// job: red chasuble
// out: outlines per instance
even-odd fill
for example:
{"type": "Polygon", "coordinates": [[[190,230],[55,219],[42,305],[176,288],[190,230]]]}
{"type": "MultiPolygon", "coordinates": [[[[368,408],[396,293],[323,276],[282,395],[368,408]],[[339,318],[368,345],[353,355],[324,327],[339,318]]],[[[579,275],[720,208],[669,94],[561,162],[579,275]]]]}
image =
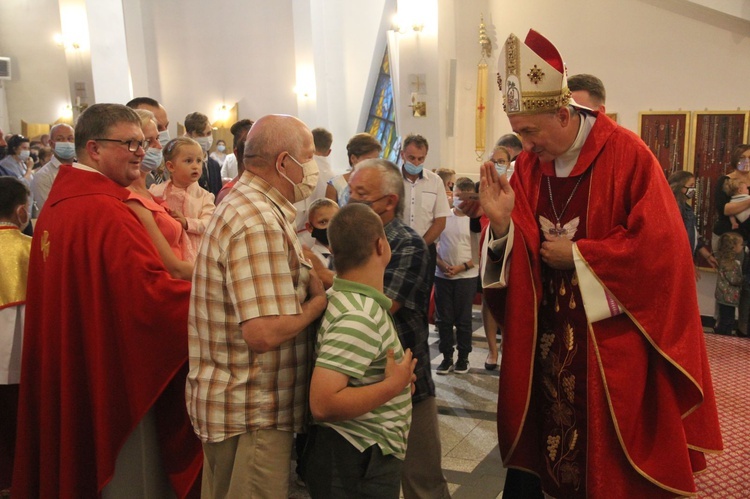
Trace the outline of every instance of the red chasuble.
{"type": "Polygon", "coordinates": [[[124,442],[149,410],[154,410],[162,462],[177,497],[187,496],[198,479],[202,463],[201,444],[193,433],[186,410],[184,392],[188,356],[187,327],[190,282],[172,279],[164,268],[155,247],[134,213],[123,203],[129,192],[103,175],[63,165],[36,226],[31,250],[20,396],[16,462],[12,488],[14,498],[71,498],[98,497],[113,475],[116,459],[124,442]]]}
{"type": "Polygon", "coordinates": [[[599,497],[611,496],[614,491],[624,497],[671,497],[695,492],[693,473],[706,468],[703,453],[722,450],[716,407],[697,302],[693,264],[677,205],[655,158],[640,139],[600,113],[569,178],[556,180],[553,163],[540,163],[535,154],[521,153],[511,183],[517,197],[512,215],[515,227],[507,289],[485,289],[486,297],[497,319],[505,326],[498,403],[498,428],[500,449],[506,466],[528,470],[540,476],[547,492],[553,495],[599,497]],[[540,214],[555,224],[551,202],[559,214],[579,178],[584,178],[560,221],[562,225],[580,216],[576,246],[589,269],[625,312],[591,324],[586,323],[575,271],[556,272],[542,264],[539,253],[542,240],[540,214]],[[552,177],[550,197],[546,176],[552,177]]]}

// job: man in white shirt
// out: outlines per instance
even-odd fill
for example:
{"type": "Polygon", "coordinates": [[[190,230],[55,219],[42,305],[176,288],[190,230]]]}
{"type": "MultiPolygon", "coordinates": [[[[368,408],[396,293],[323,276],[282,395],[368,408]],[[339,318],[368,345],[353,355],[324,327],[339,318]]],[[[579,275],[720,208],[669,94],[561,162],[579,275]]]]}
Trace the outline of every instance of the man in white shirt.
{"type": "Polygon", "coordinates": [[[417,232],[425,241],[428,247],[430,255],[430,262],[428,268],[428,278],[431,286],[434,276],[436,261],[436,251],[435,242],[445,228],[446,218],[451,212],[443,182],[437,174],[423,168],[429,147],[426,139],[420,135],[410,134],[404,140],[401,155],[403,162],[401,170],[404,179],[405,197],[404,210],[401,217],[403,221],[417,232]]]}
{"type": "Polygon", "coordinates": [[[57,175],[61,164],[72,164],[75,159],[74,129],[69,125],[61,122],[60,124],[54,125],[50,131],[50,145],[53,151],[53,156],[51,160],[40,168],[35,174],[31,182],[31,188],[35,205],[34,215],[37,216],[46,201],[48,194],[57,175]]]}

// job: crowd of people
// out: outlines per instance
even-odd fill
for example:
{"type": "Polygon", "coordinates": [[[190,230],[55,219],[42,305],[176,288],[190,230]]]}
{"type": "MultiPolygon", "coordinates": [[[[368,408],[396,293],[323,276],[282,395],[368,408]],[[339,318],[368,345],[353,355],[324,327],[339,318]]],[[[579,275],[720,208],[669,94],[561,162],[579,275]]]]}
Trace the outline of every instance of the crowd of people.
{"type": "Polygon", "coordinates": [[[297,453],[297,474],[313,497],[448,498],[428,337],[428,309],[433,292],[441,375],[468,373],[472,341],[472,305],[479,292],[489,352],[483,368],[500,371],[497,418],[500,453],[508,470],[503,497],[604,497],[614,490],[632,497],[670,497],[694,492],[693,473],[705,468],[704,452],[718,452],[722,445],[697,304],[693,255],[700,254],[718,269],[719,331],[731,331],[736,306],[740,307],[740,334],[746,334],[750,302],[750,279],[743,277],[743,228],[750,205],[750,145],[737,150],[736,169],[723,180],[714,248],[699,240],[690,205],[695,179],[685,172],[666,181],[655,158],[641,140],[606,117],[602,82],[588,74],[568,80],[561,56],[550,42],[532,30],[523,43],[512,34],[504,45],[498,82],[513,134],[502,136],[481,169],[479,184],[448,169],[427,170],[429,143],[419,134],[403,137],[400,165],[378,158],[383,146],[369,134],[357,133],[347,143],[348,172],[335,176],[330,161],[332,134],[284,114],[236,122],[231,153],[222,140],[212,153],[212,127],[199,111],[185,116],[185,136],[169,138],[167,109],[147,96],[122,104],[93,104],[82,113],[75,126],[55,125],[37,151],[53,156],[35,168],[30,139],[20,135],[0,136],[0,230],[2,285],[0,289],[0,487],[15,497],[287,497],[293,455],[297,453]],[[542,81],[518,68],[519,59],[549,75],[542,81]],[[38,214],[32,238],[21,233],[38,214]],[[655,247],[670,247],[670,255],[654,255],[655,247]]]}

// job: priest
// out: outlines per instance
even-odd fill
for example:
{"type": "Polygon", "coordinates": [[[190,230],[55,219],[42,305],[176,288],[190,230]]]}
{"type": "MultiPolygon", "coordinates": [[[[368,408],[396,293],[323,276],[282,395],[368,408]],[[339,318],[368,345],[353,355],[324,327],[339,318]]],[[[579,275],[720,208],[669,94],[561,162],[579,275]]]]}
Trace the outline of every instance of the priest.
{"type": "Polygon", "coordinates": [[[138,177],[146,143],[135,111],[117,104],[94,104],[81,115],[75,128],[76,164],[62,166],[38,222],[39,231],[31,246],[18,418],[18,430],[12,496],[26,498],[71,497],[184,497],[197,491],[202,462],[201,444],[192,432],[185,405],[184,382],[187,371],[187,324],[190,283],[170,278],[144,227],[123,201],[128,198],[127,186],[138,177]]]}
{"type": "Polygon", "coordinates": [[[491,221],[485,239],[482,277],[488,303],[499,322],[505,324],[498,404],[499,447],[508,473],[504,497],[601,497],[617,492],[622,497],[671,497],[695,493],[693,474],[705,468],[704,452],[720,452],[722,441],[698,307],[690,249],[665,178],[655,157],[640,139],[602,114],[579,106],[570,97],[563,60],[554,45],[532,29],[524,41],[510,34],[500,55],[498,80],[508,121],[524,145],[510,183],[489,162],[481,168],[480,204],[491,221]]]}

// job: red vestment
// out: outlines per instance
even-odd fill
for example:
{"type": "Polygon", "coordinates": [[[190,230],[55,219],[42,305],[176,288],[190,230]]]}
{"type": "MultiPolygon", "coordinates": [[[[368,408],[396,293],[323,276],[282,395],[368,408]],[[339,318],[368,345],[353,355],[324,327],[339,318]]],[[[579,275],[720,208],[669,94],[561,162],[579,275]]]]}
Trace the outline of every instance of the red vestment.
{"type": "Polygon", "coordinates": [[[113,475],[117,456],[126,439],[148,411],[154,410],[163,466],[178,497],[186,497],[196,483],[202,465],[201,445],[192,430],[185,406],[184,387],[187,370],[187,324],[190,283],[170,277],[145,229],[124,202],[130,192],[101,174],[63,165],[37,224],[31,250],[22,365],[16,461],[12,488],[14,498],[44,497],[78,498],[99,496],[113,475]]]}
{"type": "MultiPolygon", "coordinates": [[[[626,313],[588,325],[590,351],[586,376],[589,438],[587,450],[586,492],[589,498],[617,494],[629,497],[667,497],[695,492],[693,473],[706,467],[702,451],[719,451],[722,447],[716,407],[699,313],[692,260],[677,205],[657,161],[639,138],[600,114],[584,145],[570,177],[591,171],[584,237],[576,242],[579,253],[600,282],[626,313]]],[[[541,163],[535,154],[521,153],[511,183],[516,195],[512,217],[515,229],[507,289],[485,289],[487,301],[504,329],[498,405],[499,444],[505,465],[543,473],[537,444],[542,429],[534,427],[538,415],[529,413],[538,343],[538,322],[542,301],[542,265],[539,253],[541,242],[537,210],[540,195],[547,195],[543,175],[555,175],[553,163],[541,163]]]]}

